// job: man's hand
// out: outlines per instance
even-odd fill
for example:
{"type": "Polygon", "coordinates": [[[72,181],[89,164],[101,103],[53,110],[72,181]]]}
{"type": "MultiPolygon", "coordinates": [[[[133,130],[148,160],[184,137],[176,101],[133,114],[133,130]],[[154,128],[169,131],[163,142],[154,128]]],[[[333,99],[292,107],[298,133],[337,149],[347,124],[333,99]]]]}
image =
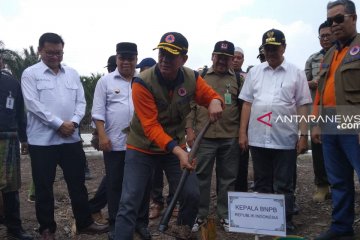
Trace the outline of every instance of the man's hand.
{"type": "Polygon", "coordinates": [[[217,120],[221,118],[222,112],[223,112],[222,103],[219,99],[213,99],[210,103],[208,107],[209,116],[210,120],[212,123],[217,121],[217,120]]]}
{"type": "Polygon", "coordinates": [[[64,121],[62,125],[59,127],[58,132],[62,137],[67,138],[65,137],[69,137],[75,132],[75,128],[73,122],[69,121],[64,121]]]}
{"type": "Polygon", "coordinates": [[[312,129],[311,134],[311,138],[313,142],[318,144],[321,143],[321,128],[318,126],[314,126],[312,129]]]}
{"type": "Polygon", "coordinates": [[[187,145],[191,148],[192,147],[194,142],[196,138],[195,132],[194,132],[193,128],[186,128],[186,141],[187,145]]]}
{"type": "Polygon", "coordinates": [[[248,138],[246,133],[240,133],[239,136],[239,144],[242,151],[243,152],[247,151],[249,147],[248,146],[248,138]]]}
{"type": "Polygon", "coordinates": [[[299,140],[298,140],[296,148],[297,148],[297,155],[302,154],[304,154],[308,149],[308,136],[300,136],[299,140]]]}
{"type": "Polygon", "coordinates": [[[28,153],[28,143],[26,142],[22,142],[21,145],[20,150],[21,148],[21,155],[27,155],[28,153]]]}
{"type": "Polygon", "coordinates": [[[106,134],[102,134],[100,135],[99,136],[99,149],[102,151],[106,152],[110,152],[112,149],[112,145],[110,140],[107,136],[106,134]]]}
{"type": "Polygon", "coordinates": [[[318,85],[318,79],[314,79],[308,82],[308,84],[310,89],[317,89],[318,85]]]}
{"type": "Polygon", "coordinates": [[[194,158],[191,164],[189,162],[189,153],[182,149],[181,147],[177,146],[172,150],[173,154],[177,156],[180,161],[180,165],[181,169],[187,168],[190,172],[191,171],[195,170],[196,164],[196,162],[194,158]]]}

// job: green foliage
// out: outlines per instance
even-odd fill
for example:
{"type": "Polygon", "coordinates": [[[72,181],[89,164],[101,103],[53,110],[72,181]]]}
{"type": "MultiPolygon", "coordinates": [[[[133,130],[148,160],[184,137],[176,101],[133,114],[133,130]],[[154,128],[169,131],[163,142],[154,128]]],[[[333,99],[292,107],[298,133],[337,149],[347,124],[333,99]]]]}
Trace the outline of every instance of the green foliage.
{"type": "Polygon", "coordinates": [[[20,80],[23,72],[26,68],[38,62],[39,58],[38,53],[34,50],[33,46],[30,46],[29,49],[23,49],[23,52],[21,53],[8,49],[3,48],[4,44],[0,44],[0,55],[7,67],[12,73],[12,74],[16,79],[20,80]]]}
{"type": "Polygon", "coordinates": [[[93,100],[93,97],[95,89],[97,82],[102,76],[102,74],[97,73],[96,75],[92,73],[91,76],[81,76],[81,81],[83,85],[85,97],[87,103],[85,115],[82,121],[82,124],[85,125],[89,125],[91,122],[91,112],[93,100]]]}

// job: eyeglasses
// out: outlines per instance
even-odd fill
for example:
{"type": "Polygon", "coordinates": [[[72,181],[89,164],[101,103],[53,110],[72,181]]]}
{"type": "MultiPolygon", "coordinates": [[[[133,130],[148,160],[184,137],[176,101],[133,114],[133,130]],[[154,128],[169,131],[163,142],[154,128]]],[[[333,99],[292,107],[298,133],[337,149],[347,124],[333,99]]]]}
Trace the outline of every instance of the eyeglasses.
{"type": "Polygon", "coordinates": [[[351,16],[354,14],[347,14],[341,15],[343,14],[339,14],[333,17],[327,18],[327,24],[328,22],[329,26],[332,26],[334,22],[338,24],[343,23],[345,19],[345,17],[351,16]]]}
{"type": "Polygon", "coordinates": [[[331,34],[321,34],[323,35],[319,35],[318,37],[320,40],[324,40],[325,38],[328,39],[331,37],[331,34]]]}
{"type": "Polygon", "coordinates": [[[65,52],[60,51],[62,52],[51,52],[45,51],[46,56],[49,57],[62,57],[64,53],[65,52]]]}

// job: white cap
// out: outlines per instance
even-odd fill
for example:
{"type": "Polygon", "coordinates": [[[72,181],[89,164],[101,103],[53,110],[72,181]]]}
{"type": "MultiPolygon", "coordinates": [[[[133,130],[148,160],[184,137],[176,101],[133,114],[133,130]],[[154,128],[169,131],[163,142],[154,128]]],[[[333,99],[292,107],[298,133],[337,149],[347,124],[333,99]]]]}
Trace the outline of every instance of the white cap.
{"type": "Polygon", "coordinates": [[[239,52],[243,54],[244,56],[244,51],[241,49],[243,48],[237,47],[236,46],[234,51],[237,52],[239,52]]]}

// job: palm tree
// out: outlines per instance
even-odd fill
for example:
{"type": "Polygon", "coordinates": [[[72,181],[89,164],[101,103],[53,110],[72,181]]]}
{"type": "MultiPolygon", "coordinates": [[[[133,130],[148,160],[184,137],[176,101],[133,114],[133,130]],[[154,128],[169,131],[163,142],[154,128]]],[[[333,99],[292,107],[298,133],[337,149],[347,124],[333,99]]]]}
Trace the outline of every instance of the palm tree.
{"type": "Polygon", "coordinates": [[[1,40],[0,42],[0,55],[3,60],[3,61],[7,68],[8,69],[10,70],[12,74],[16,79],[20,79],[23,71],[28,67],[38,62],[39,60],[38,54],[35,52],[33,46],[30,46],[29,49],[24,49],[22,55],[17,52],[9,49],[4,48],[4,44],[1,40]]]}
{"type": "Polygon", "coordinates": [[[83,126],[89,125],[91,122],[91,112],[93,100],[93,97],[95,89],[97,82],[102,76],[103,75],[98,73],[96,74],[92,73],[91,76],[81,76],[81,81],[84,89],[84,93],[86,101],[87,102],[85,115],[82,121],[83,126]]]}

